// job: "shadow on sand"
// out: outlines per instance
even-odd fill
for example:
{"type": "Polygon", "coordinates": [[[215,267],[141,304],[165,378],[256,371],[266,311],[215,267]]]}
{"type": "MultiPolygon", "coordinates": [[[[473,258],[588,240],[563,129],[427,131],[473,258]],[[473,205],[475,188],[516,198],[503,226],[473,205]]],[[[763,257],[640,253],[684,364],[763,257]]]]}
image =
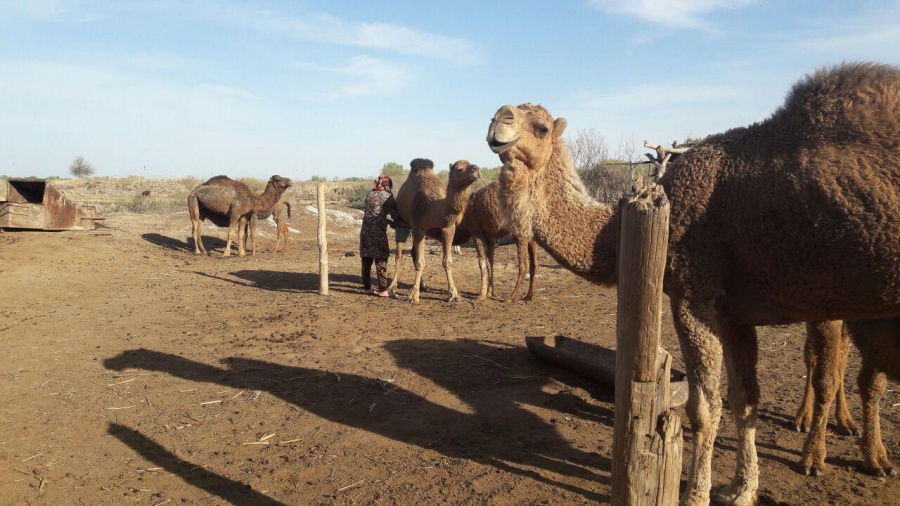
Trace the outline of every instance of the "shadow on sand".
{"type": "Polygon", "coordinates": [[[572,492],[592,501],[609,502],[609,497],[573,484],[547,477],[540,470],[588,481],[609,484],[610,460],[596,453],[573,448],[555,428],[524,407],[528,405],[561,411],[571,416],[612,425],[611,410],[590,405],[566,391],[554,394],[542,391],[549,381],[543,377],[508,377],[498,368],[499,381],[486,384],[482,375],[465,375],[465,367],[493,367],[474,358],[517,353],[505,345],[503,349],[479,342],[412,339],[387,343],[385,347],[395,357],[397,364],[432,380],[467,404],[471,413],[458,411],[430,401],[398,385],[387,387],[377,378],[341,373],[341,383],[354,388],[335,388],[335,375],[323,369],[293,366],[237,357],[221,359],[221,368],[170,354],[143,349],[127,351],[104,361],[106,368],[117,370],[132,368],[163,372],[181,378],[212,383],[236,389],[264,391],[327,420],[380,435],[405,444],[431,449],[449,457],[469,460],[572,492]]]}
{"type": "Polygon", "coordinates": [[[193,464],[181,459],[153,440],[130,428],[120,424],[110,423],[108,429],[108,433],[122,442],[148,461],[182,478],[185,482],[220,498],[232,504],[253,505],[280,505],[284,504],[254,490],[245,484],[214,473],[199,465],[193,464]]]}

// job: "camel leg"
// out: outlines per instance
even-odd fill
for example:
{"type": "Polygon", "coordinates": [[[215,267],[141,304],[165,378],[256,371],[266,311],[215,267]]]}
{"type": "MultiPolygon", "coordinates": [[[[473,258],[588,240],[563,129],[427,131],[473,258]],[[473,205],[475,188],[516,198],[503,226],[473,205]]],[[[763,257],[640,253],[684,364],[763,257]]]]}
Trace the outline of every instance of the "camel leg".
{"type": "Polygon", "coordinates": [[[238,222],[233,222],[229,224],[229,226],[225,250],[223,256],[226,257],[230,256],[231,252],[231,247],[233,238],[236,234],[236,229],[238,225],[238,222]]]}
{"type": "Polygon", "coordinates": [[[246,254],[245,244],[246,238],[246,233],[248,222],[246,217],[241,217],[238,221],[238,253],[239,257],[244,257],[246,254]]]}
{"type": "Polygon", "coordinates": [[[473,241],[475,246],[480,272],[480,291],[476,301],[482,301],[488,298],[488,289],[489,281],[487,252],[484,238],[480,237],[473,237],[473,241]]]}
{"type": "Polygon", "coordinates": [[[845,326],[840,336],[840,345],[837,369],[837,384],[835,398],[835,417],[837,430],[844,435],[859,435],[859,428],[853,419],[849,411],[844,390],[847,363],[850,347],[850,336],[845,326]]]}
{"type": "Polygon", "coordinates": [[[495,297],[494,278],[494,274],[493,270],[494,264],[495,244],[494,240],[490,238],[486,238],[486,242],[485,244],[486,248],[487,262],[488,290],[487,297],[495,297]]]}
{"type": "Polygon", "coordinates": [[[277,223],[277,230],[276,243],[273,252],[279,252],[279,241],[281,241],[281,251],[286,251],[287,242],[289,233],[287,223],[283,220],[279,220],[277,223]]]}
{"type": "Polygon", "coordinates": [[[804,361],[806,369],[806,381],[803,398],[796,414],[794,423],[795,431],[809,432],[810,424],[812,422],[813,410],[813,378],[815,367],[815,354],[813,348],[813,341],[815,337],[809,327],[812,323],[807,323],[807,334],[804,346],[804,361]]]}
{"type": "Polygon", "coordinates": [[[421,280],[424,267],[424,248],[425,236],[424,232],[413,231],[413,242],[411,255],[413,258],[416,273],[412,288],[408,296],[408,300],[415,303],[419,302],[421,280]]]}
{"type": "Polygon", "coordinates": [[[689,384],[689,395],[686,407],[686,411],[694,432],[694,450],[688,471],[686,487],[680,502],[682,506],[708,506],[711,483],[711,463],[715,438],[721,415],[722,403],[719,392],[720,373],[722,365],[722,346],[713,331],[714,312],[711,305],[699,310],[690,307],[685,300],[672,297],[671,302],[673,318],[684,360],[689,384]]]}
{"type": "Polygon", "coordinates": [[[510,302],[515,300],[521,288],[526,272],[526,262],[528,255],[528,243],[522,240],[517,237],[516,240],[518,267],[518,277],[513,291],[505,301],[506,302],[510,302]]]}
{"type": "Polygon", "coordinates": [[[537,243],[533,240],[528,243],[529,265],[529,274],[530,272],[529,288],[524,300],[529,301],[533,300],[535,279],[536,275],[537,263],[536,256],[537,258],[537,243]]]}
{"type": "Polygon", "coordinates": [[[454,233],[453,229],[448,230],[445,230],[442,239],[442,250],[443,255],[442,262],[445,272],[448,284],[450,295],[446,302],[457,302],[461,300],[452,277],[452,241],[454,233]]]}
{"type": "Polygon", "coordinates": [[[856,322],[854,332],[866,333],[857,337],[857,344],[861,345],[862,365],[858,378],[858,384],[863,407],[863,425],[861,443],[863,458],[863,469],[877,476],[896,476],[897,472],[887,456],[880,430],[880,402],[886,387],[886,375],[876,367],[877,354],[895,351],[883,344],[894,342],[897,338],[898,331],[896,321],[888,320],[886,321],[856,322]]]}
{"type": "Polygon", "coordinates": [[[393,291],[397,289],[398,283],[398,276],[401,262],[403,254],[403,250],[405,243],[395,242],[396,246],[395,263],[392,276],[392,280],[389,287],[389,290],[393,291]]]}
{"type": "Polygon", "coordinates": [[[834,399],[836,386],[839,382],[838,375],[841,346],[841,321],[807,322],[807,340],[811,342],[814,367],[812,374],[812,384],[814,395],[814,400],[810,431],[803,448],[801,462],[805,474],[817,476],[828,471],[824,461],[826,456],[825,438],[827,430],[827,420],[831,404],[834,399]]]}
{"type": "Polygon", "coordinates": [[[201,225],[202,221],[199,216],[199,206],[197,200],[192,196],[188,201],[188,209],[192,224],[192,233],[195,245],[194,255],[207,254],[207,252],[201,240],[201,225]]]}
{"type": "Polygon", "coordinates": [[[737,430],[736,449],[736,467],[734,476],[729,484],[715,489],[712,495],[715,501],[723,504],[752,506],[757,504],[757,492],[759,484],[759,470],[755,439],[760,393],[757,377],[758,343],[755,326],[735,322],[730,316],[719,311],[718,319],[720,336],[727,374],[727,392],[730,409],[734,418],[737,430]]]}

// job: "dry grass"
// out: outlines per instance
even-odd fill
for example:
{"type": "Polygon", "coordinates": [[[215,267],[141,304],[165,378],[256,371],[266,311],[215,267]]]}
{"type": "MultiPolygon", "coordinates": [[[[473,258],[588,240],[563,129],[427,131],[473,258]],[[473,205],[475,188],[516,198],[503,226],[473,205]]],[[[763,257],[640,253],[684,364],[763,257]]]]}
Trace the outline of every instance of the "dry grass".
{"type": "MultiPolygon", "coordinates": [[[[192,177],[173,179],[150,179],[139,176],[128,176],[120,178],[103,177],[78,179],[55,179],[50,182],[70,198],[80,203],[97,206],[98,213],[128,212],[146,214],[157,214],[186,211],[187,205],[187,196],[191,190],[204,181],[200,178],[192,177]],[[149,196],[142,195],[146,190],[150,192],[149,196]]],[[[371,186],[369,182],[327,182],[326,186],[330,203],[342,204],[346,205],[362,188],[366,190],[371,186]]],[[[293,206],[315,202],[318,182],[295,182],[293,187],[284,195],[293,206]]],[[[237,178],[253,190],[260,190],[265,188],[267,181],[253,178],[237,178]]]]}

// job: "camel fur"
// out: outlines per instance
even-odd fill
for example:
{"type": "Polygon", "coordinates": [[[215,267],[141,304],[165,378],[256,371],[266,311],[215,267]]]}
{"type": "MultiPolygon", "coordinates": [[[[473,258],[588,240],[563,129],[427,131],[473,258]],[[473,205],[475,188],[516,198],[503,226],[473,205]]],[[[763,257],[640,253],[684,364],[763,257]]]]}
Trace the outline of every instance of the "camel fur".
{"type": "Polygon", "coordinates": [[[202,242],[200,233],[202,221],[207,219],[216,225],[229,228],[224,256],[230,256],[232,242],[236,240],[239,256],[245,256],[245,228],[251,214],[269,212],[287,188],[291,186],[291,180],[274,174],[269,180],[262,195],[257,196],[244,184],[224,176],[217,176],[200,185],[190,192],[187,200],[189,213],[191,220],[196,255],[208,253],[202,242]]]}
{"type": "MultiPolygon", "coordinates": [[[[504,227],[505,219],[502,213],[499,198],[500,187],[499,182],[494,181],[473,193],[470,197],[461,222],[457,227],[453,243],[460,244],[473,240],[478,258],[481,276],[480,294],[476,300],[480,301],[494,295],[494,281],[493,270],[495,241],[509,235],[504,227]]],[[[530,274],[529,287],[524,300],[533,300],[537,246],[534,241],[525,241],[515,237],[518,260],[518,275],[514,290],[503,302],[513,302],[519,294],[527,269],[530,274]],[[526,267],[526,257],[529,263],[526,267]]]]}
{"type": "Polygon", "coordinates": [[[448,301],[459,301],[459,295],[452,277],[452,243],[456,227],[461,220],[468,201],[470,186],[480,178],[480,168],[463,159],[450,164],[449,179],[445,189],[443,183],[433,171],[433,162],[425,159],[416,159],[411,162],[411,173],[399,190],[397,196],[397,210],[401,220],[410,227],[413,239],[412,254],[416,271],[416,276],[408,298],[412,302],[419,303],[420,287],[424,265],[424,242],[426,235],[437,239],[441,242],[443,254],[442,263],[446,274],[450,295],[448,301]]]}
{"type": "Polygon", "coordinates": [[[863,406],[863,429],[861,443],[864,469],[878,476],[896,476],[897,472],[894,466],[889,460],[881,437],[879,408],[881,399],[886,388],[886,377],[900,381],[900,317],[887,319],[852,321],[845,324],[847,330],[862,355],[862,364],[858,377],[858,384],[863,406]]]}
{"type": "MultiPolygon", "coordinates": [[[[274,246],[272,252],[278,252],[281,243],[281,251],[286,251],[286,248],[289,235],[289,230],[287,221],[291,216],[291,205],[282,196],[268,212],[256,213],[251,214],[248,224],[246,237],[251,254],[256,254],[256,227],[258,222],[272,217],[276,225],[276,241],[274,246]]],[[[262,196],[264,191],[260,190],[256,190],[254,195],[262,196]]]]}
{"type": "MultiPolygon", "coordinates": [[[[737,505],[756,505],[759,476],[755,439],[759,392],[756,370],[758,355],[756,326],[812,321],[849,320],[900,315],[900,220],[895,219],[900,209],[900,68],[886,65],[855,63],[818,71],[795,84],[782,107],[765,121],[709,137],[673,162],[661,180],[671,205],[669,246],[664,282],[689,379],[690,395],[686,410],[695,433],[694,448],[682,501],[684,505],[706,505],[710,502],[712,450],[723,407],[718,390],[723,359],[728,377],[728,399],[738,430],[736,469],[732,482],[716,491],[716,501],[737,505]]],[[[607,285],[616,283],[618,210],[589,198],[573,167],[571,156],[561,136],[567,121],[553,118],[542,106],[502,106],[491,121],[486,142],[502,159],[501,196],[511,233],[535,240],[564,266],[591,281],[607,285]]],[[[816,391],[817,421],[823,425],[835,384],[824,377],[816,391]]],[[[811,457],[812,465],[824,466],[824,442],[815,442],[823,451],[811,457]]],[[[837,364],[836,354],[823,358],[837,364]]],[[[814,428],[810,435],[825,433],[814,428]]]]}

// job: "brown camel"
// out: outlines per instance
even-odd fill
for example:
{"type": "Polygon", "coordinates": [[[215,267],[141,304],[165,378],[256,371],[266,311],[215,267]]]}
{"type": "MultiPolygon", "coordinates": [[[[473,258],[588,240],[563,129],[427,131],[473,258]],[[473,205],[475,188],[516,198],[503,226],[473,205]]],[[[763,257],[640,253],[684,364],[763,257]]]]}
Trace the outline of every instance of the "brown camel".
{"type": "Polygon", "coordinates": [[[188,197],[188,209],[192,224],[196,255],[207,253],[200,236],[201,222],[206,219],[221,227],[228,227],[228,234],[224,256],[230,256],[232,241],[237,240],[239,257],[245,256],[245,244],[244,237],[246,225],[251,213],[260,213],[269,211],[291,184],[290,179],[275,175],[270,178],[262,195],[257,197],[245,184],[223,176],[216,176],[192,190],[188,197]]]}
{"type": "MultiPolygon", "coordinates": [[[[759,352],[755,326],[810,321],[847,320],[900,315],[900,219],[900,180],[895,176],[900,163],[900,68],[875,64],[848,64],[816,72],[794,85],[783,106],[765,121],[709,137],[671,164],[660,182],[671,203],[669,247],[664,281],[691,388],[686,410],[695,433],[694,448],[682,505],[708,505],[710,500],[712,451],[722,409],[719,386],[723,357],[728,375],[728,398],[738,431],[736,469],[733,481],[715,492],[717,501],[738,505],[756,504],[759,479],[755,437],[759,392],[756,367],[759,352]]],[[[533,238],[561,264],[587,279],[602,284],[616,283],[618,226],[617,208],[596,203],[588,196],[573,167],[571,156],[561,136],[567,121],[553,118],[543,107],[527,104],[500,107],[491,123],[486,142],[502,159],[501,198],[512,234],[533,238]]],[[[827,374],[816,386],[816,423],[824,424],[836,380],[827,374]]],[[[804,456],[804,462],[824,469],[824,442],[816,442],[817,454],[804,456]]],[[[837,345],[826,359],[837,364],[837,345]]],[[[814,427],[809,437],[825,433],[814,427]]]]}
{"type": "Polygon", "coordinates": [[[397,196],[397,210],[401,220],[409,226],[413,236],[412,255],[416,270],[416,277],[408,297],[411,302],[419,303],[420,287],[424,265],[424,242],[426,235],[437,239],[441,242],[443,254],[442,263],[446,274],[450,295],[448,301],[459,301],[459,295],[452,277],[452,258],[451,249],[456,227],[460,221],[467,204],[470,186],[481,177],[479,167],[464,160],[460,160],[450,164],[449,181],[445,189],[443,183],[433,171],[433,163],[426,159],[416,159],[411,162],[411,173],[399,190],[397,196]]]}
{"type": "MultiPolygon", "coordinates": [[[[859,429],[849,412],[845,396],[844,382],[850,345],[849,335],[841,330],[843,326],[841,321],[806,322],[807,336],[804,347],[804,358],[806,369],[806,383],[803,397],[794,421],[794,426],[797,431],[809,432],[817,423],[814,417],[814,393],[816,381],[822,382],[823,374],[829,375],[835,383],[835,410],[836,426],[839,432],[846,435],[859,435],[859,429]],[[830,346],[840,346],[837,356],[837,362],[828,361],[830,346]]],[[[804,471],[816,474],[821,470],[815,467],[807,466],[804,471]]]]}
{"type": "MultiPolygon", "coordinates": [[[[494,281],[493,272],[495,241],[509,235],[504,226],[504,218],[500,206],[499,197],[500,187],[499,182],[494,181],[473,193],[470,197],[461,222],[457,227],[453,242],[455,244],[465,243],[471,238],[475,244],[481,275],[481,288],[477,300],[483,300],[490,296],[494,296],[494,281]]],[[[508,302],[515,300],[519,293],[526,273],[526,257],[528,260],[528,273],[530,271],[529,288],[524,300],[533,300],[537,246],[535,242],[515,239],[518,257],[518,276],[513,292],[503,301],[508,302]]]]}
{"type": "MultiPolygon", "coordinates": [[[[253,213],[248,222],[246,235],[248,246],[252,254],[256,254],[256,228],[258,221],[267,219],[271,216],[276,224],[276,241],[274,246],[272,252],[278,252],[281,243],[281,251],[285,251],[289,235],[289,230],[287,221],[291,216],[291,205],[284,198],[280,198],[268,212],[258,213],[253,213]]],[[[263,196],[264,190],[257,190],[253,193],[258,196],[263,196]]]]}
{"type": "Polygon", "coordinates": [[[844,324],[862,356],[862,365],[858,377],[858,384],[863,406],[863,431],[861,441],[864,468],[873,472],[879,476],[896,476],[897,472],[888,458],[881,436],[879,410],[881,398],[886,388],[886,376],[890,376],[893,380],[900,380],[900,317],[887,319],[851,321],[844,324]]]}

